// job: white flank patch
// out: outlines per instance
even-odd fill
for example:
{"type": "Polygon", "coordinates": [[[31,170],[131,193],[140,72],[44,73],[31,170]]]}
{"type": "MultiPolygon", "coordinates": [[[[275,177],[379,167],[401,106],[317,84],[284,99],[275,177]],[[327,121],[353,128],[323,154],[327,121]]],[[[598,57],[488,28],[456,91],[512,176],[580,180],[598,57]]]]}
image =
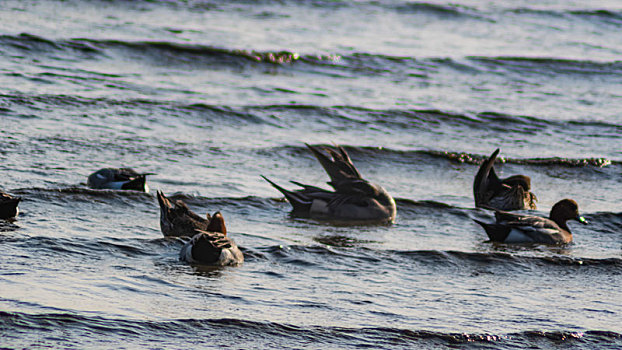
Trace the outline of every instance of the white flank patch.
{"type": "Polygon", "coordinates": [[[324,200],[314,199],[312,203],[310,210],[311,213],[314,213],[327,214],[328,212],[327,202],[323,201],[324,200]]]}
{"type": "Polygon", "coordinates": [[[534,242],[533,240],[522,231],[517,229],[512,229],[507,237],[504,241],[506,243],[527,243],[534,242]]]}
{"type": "Polygon", "coordinates": [[[112,189],[122,189],[122,186],[128,181],[118,181],[116,182],[109,182],[105,184],[104,183],[105,188],[112,189]]]}

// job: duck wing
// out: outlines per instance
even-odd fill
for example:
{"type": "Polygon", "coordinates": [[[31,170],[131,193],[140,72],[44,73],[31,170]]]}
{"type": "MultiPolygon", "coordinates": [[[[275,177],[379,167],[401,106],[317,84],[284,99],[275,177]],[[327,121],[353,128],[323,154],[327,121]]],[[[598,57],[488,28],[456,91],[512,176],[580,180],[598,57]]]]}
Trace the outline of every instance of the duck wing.
{"type": "Polygon", "coordinates": [[[336,146],[336,150],[326,147],[316,147],[305,143],[323,167],[329,176],[331,180],[329,184],[338,191],[342,184],[353,180],[362,179],[360,174],[353,164],[349,156],[343,147],[339,146],[336,146]],[[328,153],[328,157],[325,153],[324,152],[328,153]]]}
{"type": "Polygon", "coordinates": [[[536,216],[522,215],[498,211],[494,213],[498,225],[504,226],[512,230],[516,230],[527,237],[526,241],[530,241],[538,243],[553,244],[562,243],[566,242],[564,232],[559,226],[559,225],[550,219],[536,216]]]}
{"type": "Polygon", "coordinates": [[[487,160],[482,163],[474,179],[473,187],[475,203],[476,207],[482,207],[488,205],[488,202],[493,195],[502,187],[502,183],[496,174],[494,168],[494,163],[500,151],[498,147],[487,160]]]}
{"type": "Polygon", "coordinates": [[[158,191],[157,196],[161,211],[160,222],[161,230],[165,236],[191,236],[195,235],[195,230],[206,230],[210,222],[210,215],[204,218],[191,211],[184,202],[180,200],[172,201],[168,198],[160,191],[158,191]]]}

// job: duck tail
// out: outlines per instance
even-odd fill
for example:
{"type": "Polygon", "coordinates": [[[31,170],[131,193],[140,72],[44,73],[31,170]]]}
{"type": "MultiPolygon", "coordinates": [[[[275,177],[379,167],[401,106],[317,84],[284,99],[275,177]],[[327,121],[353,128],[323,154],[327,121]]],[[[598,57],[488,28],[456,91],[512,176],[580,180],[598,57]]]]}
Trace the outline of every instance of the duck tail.
{"type": "Polygon", "coordinates": [[[0,219],[6,219],[11,218],[17,216],[18,212],[17,206],[21,199],[21,197],[12,197],[12,198],[4,200],[0,203],[0,219]]]}
{"type": "Polygon", "coordinates": [[[495,189],[501,185],[501,182],[495,172],[494,167],[494,163],[501,149],[497,148],[489,158],[482,163],[474,179],[473,188],[475,203],[476,207],[480,207],[486,205],[488,201],[486,194],[488,192],[495,189]]]}
{"type": "Polygon", "coordinates": [[[511,230],[511,229],[502,225],[486,223],[475,219],[471,219],[484,228],[485,231],[490,240],[494,242],[504,242],[511,230]]]}
{"type": "Polygon", "coordinates": [[[296,192],[287,190],[265,177],[265,176],[261,175],[261,177],[269,183],[275,188],[282,193],[293,207],[293,211],[310,210],[310,209],[312,203],[312,199],[308,198],[301,193],[296,192]]]}
{"type": "Polygon", "coordinates": [[[142,174],[137,176],[135,177],[137,178],[132,179],[127,182],[123,184],[121,188],[125,190],[130,190],[145,191],[145,188],[146,176],[142,174]]]}
{"type": "Polygon", "coordinates": [[[167,209],[172,207],[172,206],[168,198],[164,195],[162,191],[158,190],[156,193],[157,198],[161,209],[167,209]]]}

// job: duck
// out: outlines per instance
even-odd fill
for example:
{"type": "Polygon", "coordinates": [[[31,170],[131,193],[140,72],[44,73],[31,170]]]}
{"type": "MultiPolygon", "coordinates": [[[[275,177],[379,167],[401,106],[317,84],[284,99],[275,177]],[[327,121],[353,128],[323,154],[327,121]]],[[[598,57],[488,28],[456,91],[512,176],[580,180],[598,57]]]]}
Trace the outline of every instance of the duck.
{"type": "Polygon", "coordinates": [[[160,208],[160,227],[164,236],[169,237],[181,237],[183,236],[192,237],[196,234],[195,230],[207,231],[210,223],[211,217],[207,212],[206,217],[202,217],[190,210],[186,204],[180,200],[173,201],[166,197],[159,189],[156,193],[160,208]]]}
{"type": "Polygon", "coordinates": [[[571,199],[563,199],[555,204],[552,208],[550,212],[549,218],[527,215],[523,215],[496,210],[495,215],[496,223],[487,223],[473,219],[477,223],[483,227],[491,241],[505,243],[539,243],[555,245],[571,243],[573,239],[572,234],[566,223],[569,220],[575,220],[585,225],[588,224],[587,220],[580,215],[577,202],[571,199]]]}
{"type": "Polygon", "coordinates": [[[327,182],[335,191],[332,191],[294,181],[290,181],[302,189],[291,191],[284,188],[262,175],[262,178],[283,194],[293,207],[292,214],[322,220],[337,221],[343,223],[392,223],[396,215],[396,204],[391,195],[381,186],[363,179],[343,147],[337,145],[333,148],[329,147],[317,147],[304,143],[320,163],[329,176],[331,181],[327,182]]]}
{"type": "Polygon", "coordinates": [[[19,197],[13,196],[0,190],[0,219],[9,219],[17,216],[19,212],[18,204],[22,199],[19,197]]]}
{"type": "Polygon", "coordinates": [[[233,266],[242,264],[244,260],[244,256],[234,241],[228,238],[224,218],[220,212],[217,212],[212,215],[208,227],[204,230],[195,230],[196,234],[183,246],[180,252],[180,260],[193,264],[199,264],[221,266],[233,266]]]}
{"type": "Polygon", "coordinates": [[[149,188],[146,183],[146,175],[155,175],[152,173],[139,173],[130,168],[103,168],[89,175],[87,182],[87,186],[93,189],[103,189],[132,190],[145,192],[149,192],[149,188]]]}
{"type": "Polygon", "coordinates": [[[475,206],[480,207],[505,211],[532,209],[537,209],[536,205],[537,197],[530,191],[531,187],[531,178],[525,175],[514,175],[504,179],[500,179],[496,174],[494,167],[494,163],[501,149],[496,149],[488,159],[482,163],[475,177],[473,187],[475,206]]]}

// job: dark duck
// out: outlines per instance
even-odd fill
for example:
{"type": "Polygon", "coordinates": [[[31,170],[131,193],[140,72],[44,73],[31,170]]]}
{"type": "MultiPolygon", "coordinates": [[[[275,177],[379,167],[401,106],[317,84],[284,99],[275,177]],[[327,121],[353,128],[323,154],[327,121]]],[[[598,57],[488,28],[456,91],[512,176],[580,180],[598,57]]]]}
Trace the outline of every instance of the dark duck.
{"type": "Polygon", "coordinates": [[[0,190],[0,219],[9,219],[17,216],[19,212],[18,204],[22,198],[13,196],[4,192],[0,190]]]}
{"type": "Polygon", "coordinates": [[[103,168],[89,175],[87,182],[87,186],[94,189],[106,189],[129,190],[148,192],[149,188],[146,183],[146,175],[153,175],[153,173],[139,173],[130,168],[103,168]]]}
{"type": "Polygon", "coordinates": [[[500,179],[496,174],[494,167],[494,163],[500,150],[496,149],[493,153],[487,160],[482,163],[475,177],[473,187],[475,203],[476,207],[481,207],[490,209],[507,210],[536,209],[536,204],[537,198],[530,190],[530,177],[523,175],[514,175],[504,179],[500,179]]]}

